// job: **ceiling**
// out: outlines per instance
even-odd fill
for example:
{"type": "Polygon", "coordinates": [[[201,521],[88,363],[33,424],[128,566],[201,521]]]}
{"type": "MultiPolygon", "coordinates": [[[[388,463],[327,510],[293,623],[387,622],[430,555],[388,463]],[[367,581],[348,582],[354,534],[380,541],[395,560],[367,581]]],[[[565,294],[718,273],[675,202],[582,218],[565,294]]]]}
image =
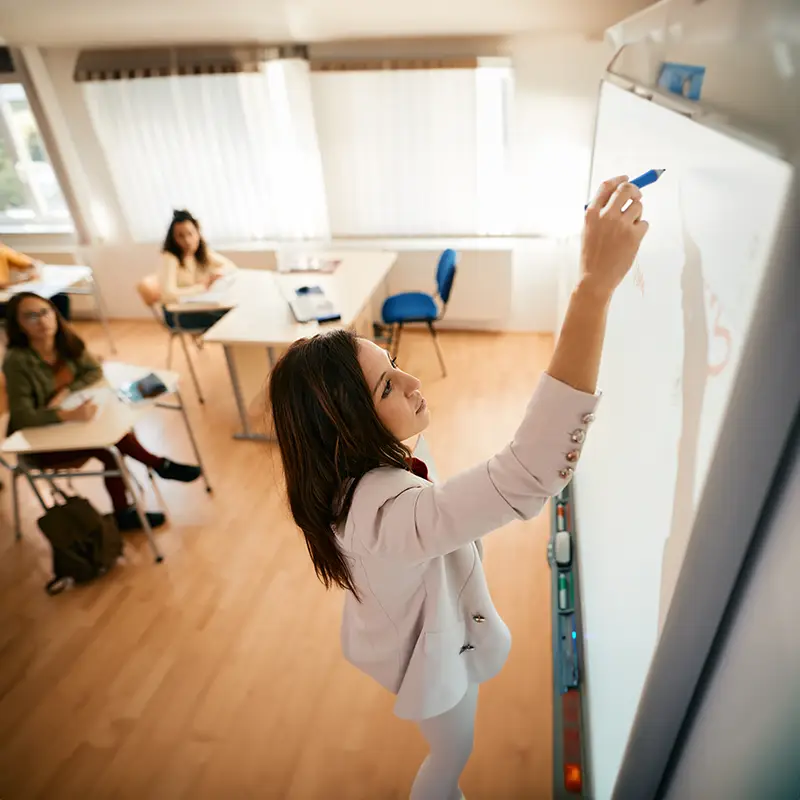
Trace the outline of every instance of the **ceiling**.
{"type": "Polygon", "coordinates": [[[107,45],[231,41],[296,41],[313,42],[354,39],[447,36],[488,36],[524,33],[579,33],[596,37],[610,25],[651,4],[653,0],[397,0],[235,0],[57,0],[0,0],[0,37],[11,45],[30,44],[44,46],[107,45]]]}

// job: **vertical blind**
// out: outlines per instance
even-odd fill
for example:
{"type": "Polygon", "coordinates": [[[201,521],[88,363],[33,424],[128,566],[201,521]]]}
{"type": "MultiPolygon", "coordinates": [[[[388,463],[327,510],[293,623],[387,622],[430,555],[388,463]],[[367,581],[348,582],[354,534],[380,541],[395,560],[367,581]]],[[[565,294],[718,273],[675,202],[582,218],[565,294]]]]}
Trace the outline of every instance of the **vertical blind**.
{"type": "Polygon", "coordinates": [[[205,234],[211,241],[323,238],[329,237],[327,202],[313,110],[308,62],[300,59],[266,60],[256,72],[139,78],[82,83],[93,124],[101,143],[132,236],[138,241],[157,241],[164,236],[173,208],[187,208],[202,222],[205,234]]]}
{"type": "Polygon", "coordinates": [[[363,236],[472,235],[512,233],[508,185],[508,105],[511,88],[511,69],[493,66],[468,69],[408,69],[312,73],[312,91],[333,235],[363,236]]]}

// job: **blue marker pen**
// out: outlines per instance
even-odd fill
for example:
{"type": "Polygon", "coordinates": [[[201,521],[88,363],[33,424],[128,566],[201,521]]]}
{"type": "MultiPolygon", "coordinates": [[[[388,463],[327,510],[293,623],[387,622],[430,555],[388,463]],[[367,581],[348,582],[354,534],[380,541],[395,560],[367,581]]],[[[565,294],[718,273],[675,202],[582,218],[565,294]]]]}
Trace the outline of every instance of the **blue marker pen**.
{"type": "MultiPolygon", "coordinates": [[[[665,172],[665,169],[654,169],[646,172],[630,181],[630,183],[641,189],[657,181],[661,175],[665,172]]],[[[584,210],[588,209],[588,204],[584,206],[584,210]]]]}
{"type": "Polygon", "coordinates": [[[665,169],[654,169],[646,172],[631,181],[631,183],[641,189],[657,181],[661,175],[665,172],[665,169]]]}

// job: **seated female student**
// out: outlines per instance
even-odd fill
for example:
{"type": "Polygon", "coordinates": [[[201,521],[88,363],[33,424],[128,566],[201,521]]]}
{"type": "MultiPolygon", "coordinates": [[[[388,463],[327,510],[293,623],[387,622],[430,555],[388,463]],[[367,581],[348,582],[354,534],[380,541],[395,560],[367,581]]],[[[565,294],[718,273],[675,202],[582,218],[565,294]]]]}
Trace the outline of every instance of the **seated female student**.
{"type": "MultiPolygon", "coordinates": [[[[84,343],[66,322],[51,302],[32,293],[25,292],[13,296],[8,303],[7,316],[8,349],[3,364],[9,404],[8,436],[23,428],[50,425],[70,421],[90,421],[98,409],[89,399],[73,409],[65,410],[59,407],[67,396],[102,379],[103,375],[100,365],[90,354],[84,343]]],[[[200,467],[181,464],[153,454],[144,448],[133,433],[129,433],[116,444],[119,451],[151,468],[162,478],[191,483],[201,475],[200,467]]],[[[70,451],[46,452],[35,455],[36,465],[44,469],[61,467],[93,458],[101,461],[107,470],[116,470],[117,465],[112,454],[102,448],[70,451]]],[[[104,478],[119,529],[127,531],[138,529],[140,524],[135,508],[129,505],[123,480],[117,476],[104,478]]],[[[156,528],[166,522],[163,513],[147,513],[149,524],[156,528]]]]}
{"type": "MultiPolygon", "coordinates": [[[[207,292],[217,280],[233,272],[236,268],[232,262],[210,249],[201,235],[199,222],[186,210],[176,210],[173,215],[162,250],[163,257],[161,283],[163,304],[170,304],[192,295],[207,292]]],[[[165,309],[165,322],[171,327],[197,332],[207,330],[227,313],[228,309],[207,310],[182,312],[178,315],[165,309]]]]}
{"type": "MultiPolygon", "coordinates": [[[[28,256],[18,252],[1,242],[0,243],[0,289],[4,289],[14,285],[35,279],[37,276],[39,264],[28,256]]],[[[70,317],[70,300],[68,294],[58,293],[51,298],[55,306],[67,321],[70,317]]],[[[0,318],[5,315],[6,303],[0,303],[0,318]]]]}

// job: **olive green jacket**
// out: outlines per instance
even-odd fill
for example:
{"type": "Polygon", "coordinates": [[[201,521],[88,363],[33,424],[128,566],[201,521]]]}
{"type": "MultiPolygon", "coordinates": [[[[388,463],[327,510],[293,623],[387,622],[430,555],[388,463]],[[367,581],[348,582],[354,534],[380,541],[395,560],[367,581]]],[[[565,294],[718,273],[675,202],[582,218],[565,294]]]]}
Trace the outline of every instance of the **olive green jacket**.
{"type": "MultiPolygon", "coordinates": [[[[53,371],[32,348],[9,348],[3,362],[3,370],[6,380],[10,416],[7,436],[22,428],[42,426],[62,422],[56,410],[46,408],[56,392],[53,371]]],[[[103,377],[102,368],[96,359],[86,350],[77,360],[66,359],[66,363],[75,377],[69,387],[70,391],[76,391],[95,383],[103,377]]]]}

